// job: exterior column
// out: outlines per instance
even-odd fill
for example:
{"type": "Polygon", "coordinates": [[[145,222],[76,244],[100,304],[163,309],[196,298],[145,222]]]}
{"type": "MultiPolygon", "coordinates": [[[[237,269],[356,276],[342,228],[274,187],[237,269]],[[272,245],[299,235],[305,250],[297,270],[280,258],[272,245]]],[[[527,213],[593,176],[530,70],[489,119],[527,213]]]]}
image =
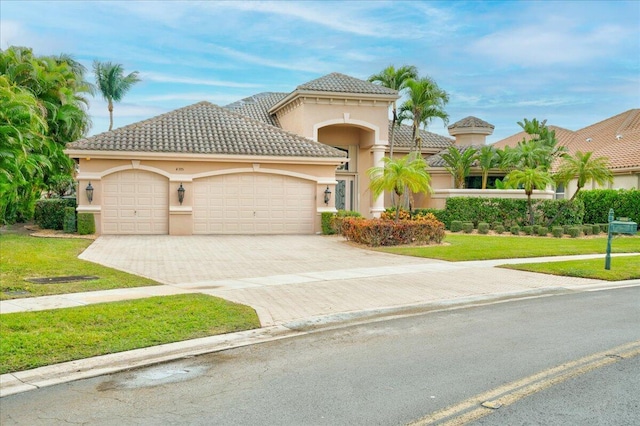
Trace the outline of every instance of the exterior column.
{"type": "MultiPolygon", "coordinates": [[[[376,166],[383,167],[385,163],[381,160],[385,157],[386,146],[382,145],[376,145],[371,148],[373,155],[373,165],[376,166]]],[[[372,201],[371,213],[374,218],[380,218],[381,213],[385,211],[384,200],[385,195],[383,192],[381,195],[372,201]]]]}

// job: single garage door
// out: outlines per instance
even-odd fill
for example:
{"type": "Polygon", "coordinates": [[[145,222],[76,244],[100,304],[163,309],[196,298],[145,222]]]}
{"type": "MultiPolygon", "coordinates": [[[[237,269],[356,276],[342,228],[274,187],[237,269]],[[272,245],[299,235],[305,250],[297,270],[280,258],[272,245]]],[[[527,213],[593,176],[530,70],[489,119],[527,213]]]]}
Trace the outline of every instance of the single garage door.
{"type": "Polygon", "coordinates": [[[102,234],[168,234],[168,226],[169,186],[168,179],[161,175],[141,170],[129,170],[108,175],[102,180],[103,194],[102,217],[102,234]]]}
{"type": "Polygon", "coordinates": [[[309,234],[314,232],[315,202],[315,182],[285,176],[255,173],[244,173],[217,176],[194,180],[194,190],[193,221],[195,234],[309,234]]]}

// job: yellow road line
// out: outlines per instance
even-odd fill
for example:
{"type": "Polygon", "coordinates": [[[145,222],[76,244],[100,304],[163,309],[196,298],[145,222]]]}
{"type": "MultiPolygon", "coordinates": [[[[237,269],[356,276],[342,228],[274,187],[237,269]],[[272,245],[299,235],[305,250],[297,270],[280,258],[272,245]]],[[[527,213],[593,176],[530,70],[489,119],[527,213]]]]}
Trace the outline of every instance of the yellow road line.
{"type": "Polygon", "coordinates": [[[525,378],[507,384],[475,396],[456,404],[428,415],[410,424],[412,426],[421,426],[439,424],[450,426],[461,425],[480,418],[495,411],[491,408],[484,407],[480,405],[487,402],[494,407],[506,406],[514,403],[525,397],[541,391],[549,387],[598,368],[617,362],[621,359],[634,357],[640,354],[640,341],[635,341],[569,362],[540,372],[525,378]]]}

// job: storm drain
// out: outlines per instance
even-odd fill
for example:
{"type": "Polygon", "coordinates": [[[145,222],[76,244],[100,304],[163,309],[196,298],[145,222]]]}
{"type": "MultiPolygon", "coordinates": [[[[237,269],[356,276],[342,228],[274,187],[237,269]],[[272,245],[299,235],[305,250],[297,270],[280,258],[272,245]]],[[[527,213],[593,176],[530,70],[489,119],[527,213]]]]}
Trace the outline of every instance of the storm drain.
{"type": "Polygon", "coordinates": [[[34,278],[28,278],[24,280],[36,284],[49,284],[64,283],[82,281],[87,281],[99,279],[99,277],[95,276],[64,276],[60,277],[56,277],[34,278]]]}

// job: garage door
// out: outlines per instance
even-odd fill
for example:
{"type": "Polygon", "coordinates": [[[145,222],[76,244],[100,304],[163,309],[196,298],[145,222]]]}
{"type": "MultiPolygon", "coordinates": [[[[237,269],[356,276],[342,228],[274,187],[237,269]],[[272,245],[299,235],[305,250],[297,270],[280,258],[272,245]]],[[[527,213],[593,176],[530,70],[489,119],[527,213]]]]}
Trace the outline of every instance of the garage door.
{"type": "Polygon", "coordinates": [[[150,172],[138,170],[129,170],[106,176],[102,181],[103,193],[102,218],[102,233],[107,234],[168,234],[168,179],[163,176],[150,172]]]}
{"type": "Polygon", "coordinates": [[[290,177],[265,174],[231,174],[194,180],[194,197],[193,216],[195,234],[308,234],[314,232],[315,202],[315,183],[290,177]]]}

